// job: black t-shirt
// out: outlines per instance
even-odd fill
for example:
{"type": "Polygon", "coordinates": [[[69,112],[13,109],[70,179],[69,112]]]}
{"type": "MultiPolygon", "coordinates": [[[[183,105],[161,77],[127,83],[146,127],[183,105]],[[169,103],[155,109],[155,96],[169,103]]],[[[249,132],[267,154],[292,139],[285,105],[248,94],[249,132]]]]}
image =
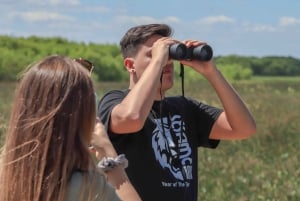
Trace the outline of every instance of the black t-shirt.
{"type": "MultiPolygon", "coordinates": [[[[130,180],[140,195],[143,201],[164,201],[168,200],[177,201],[197,201],[198,165],[198,153],[197,149],[199,146],[213,148],[217,147],[219,140],[209,140],[209,135],[213,124],[222,110],[196,101],[192,99],[180,96],[168,97],[161,101],[155,101],[143,128],[139,131],[135,133],[125,134],[115,134],[108,130],[109,136],[118,154],[124,153],[129,161],[129,165],[126,171],[130,180]]],[[[114,106],[122,101],[129,91],[127,90],[114,90],[104,95],[99,104],[99,116],[107,128],[108,128],[111,112],[114,106]]]]}

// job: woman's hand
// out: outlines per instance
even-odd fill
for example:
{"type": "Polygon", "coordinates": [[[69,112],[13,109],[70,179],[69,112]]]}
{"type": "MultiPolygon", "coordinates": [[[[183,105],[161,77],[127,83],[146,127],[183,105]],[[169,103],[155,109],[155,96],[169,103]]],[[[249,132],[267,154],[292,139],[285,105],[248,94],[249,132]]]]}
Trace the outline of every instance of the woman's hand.
{"type": "Polygon", "coordinates": [[[116,157],[117,155],[117,154],[108,136],[104,126],[101,121],[97,118],[93,134],[91,143],[92,147],[92,151],[95,151],[96,158],[99,160],[100,160],[104,157],[116,157]]]}

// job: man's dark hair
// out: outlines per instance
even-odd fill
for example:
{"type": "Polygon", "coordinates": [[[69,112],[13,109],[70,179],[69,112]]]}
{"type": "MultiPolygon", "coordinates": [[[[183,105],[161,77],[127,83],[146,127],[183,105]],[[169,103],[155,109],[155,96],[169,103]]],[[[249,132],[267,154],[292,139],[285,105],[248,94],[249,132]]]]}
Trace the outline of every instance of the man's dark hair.
{"type": "Polygon", "coordinates": [[[145,25],[141,25],[133,27],[128,30],[123,37],[120,42],[121,50],[124,58],[132,56],[134,56],[137,52],[140,44],[144,43],[150,37],[154,35],[160,35],[164,37],[168,37],[172,35],[172,31],[171,27],[165,24],[147,24],[145,25]]]}

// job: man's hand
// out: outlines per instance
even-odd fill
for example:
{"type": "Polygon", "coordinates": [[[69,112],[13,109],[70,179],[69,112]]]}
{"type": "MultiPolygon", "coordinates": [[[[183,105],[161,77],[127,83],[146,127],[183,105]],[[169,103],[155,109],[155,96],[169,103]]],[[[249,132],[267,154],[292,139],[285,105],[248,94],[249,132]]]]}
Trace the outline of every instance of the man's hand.
{"type": "MultiPolygon", "coordinates": [[[[215,73],[216,69],[216,67],[212,60],[212,59],[209,61],[189,60],[180,60],[180,64],[181,63],[192,68],[206,77],[207,76],[212,73],[215,73]]],[[[206,42],[194,40],[186,40],[182,42],[188,47],[195,47],[199,46],[207,44],[206,43],[206,42]]]]}

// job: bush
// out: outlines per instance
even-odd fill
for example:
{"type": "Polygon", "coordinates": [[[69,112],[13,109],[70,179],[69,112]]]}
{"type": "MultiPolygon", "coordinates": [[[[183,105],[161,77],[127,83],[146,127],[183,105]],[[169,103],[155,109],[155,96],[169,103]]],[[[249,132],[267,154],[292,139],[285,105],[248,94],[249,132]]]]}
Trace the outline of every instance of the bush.
{"type": "Polygon", "coordinates": [[[223,65],[219,66],[220,71],[222,72],[225,77],[229,80],[250,80],[253,75],[253,74],[252,70],[248,67],[242,67],[241,65],[235,64],[226,64],[228,65],[223,65]]]}

